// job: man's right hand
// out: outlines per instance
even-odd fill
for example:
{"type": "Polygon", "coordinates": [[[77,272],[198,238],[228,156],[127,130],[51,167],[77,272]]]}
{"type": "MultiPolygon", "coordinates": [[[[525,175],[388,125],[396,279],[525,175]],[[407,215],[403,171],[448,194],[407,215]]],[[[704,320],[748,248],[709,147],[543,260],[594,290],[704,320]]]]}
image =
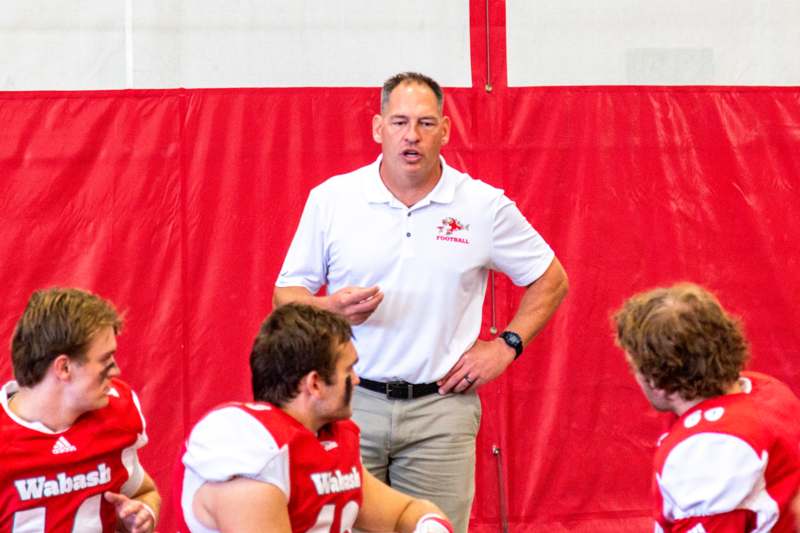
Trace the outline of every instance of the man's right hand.
{"type": "Polygon", "coordinates": [[[366,321],[377,308],[383,299],[384,295],[377,286],[367,288],[361,287],[345,287],[325,297],[325,308],[330,311],[343,315],[352,325],[359,325],[366,321]]]}

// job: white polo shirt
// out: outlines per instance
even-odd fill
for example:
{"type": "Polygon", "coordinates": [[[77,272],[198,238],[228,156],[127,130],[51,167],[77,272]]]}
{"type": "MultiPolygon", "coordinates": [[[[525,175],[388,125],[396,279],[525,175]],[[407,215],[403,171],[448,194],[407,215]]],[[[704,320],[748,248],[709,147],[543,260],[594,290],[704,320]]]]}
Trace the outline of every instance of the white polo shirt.
{"type": "Polygon", "coordinates": [[[518,286],[527,286],[542,275],[554,259],[553,251],[502,191],[449,167],[442,158],[443,175],[437,185],[425,198],[409,208],[394,197],[379,177],[380,156],[373,164],[329,179],[311,190],[297,230],[276,283],[277,287],[302,286],[315,293],[327,284],[328,294],[348,286],[379,286],[385,298],[366,322],[353,328],[359,359],[356,370],[361,377],[381,381],[404,380],[413,383],[427,383],[442,378],[479,336],[482,317],[482,307],[490,268],[505,273],[518,286]]]}

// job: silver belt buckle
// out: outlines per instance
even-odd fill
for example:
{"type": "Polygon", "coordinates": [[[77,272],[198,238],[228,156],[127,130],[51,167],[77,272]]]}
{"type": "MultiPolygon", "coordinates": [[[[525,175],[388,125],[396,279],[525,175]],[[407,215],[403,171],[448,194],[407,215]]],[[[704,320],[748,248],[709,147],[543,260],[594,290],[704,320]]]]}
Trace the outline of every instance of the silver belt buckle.
{"type": "Polygon", "coordinates": [[[386,383],[386,397],[389,399],[413,399],[413,384],[403,381],[394,381],[386,383]]]}

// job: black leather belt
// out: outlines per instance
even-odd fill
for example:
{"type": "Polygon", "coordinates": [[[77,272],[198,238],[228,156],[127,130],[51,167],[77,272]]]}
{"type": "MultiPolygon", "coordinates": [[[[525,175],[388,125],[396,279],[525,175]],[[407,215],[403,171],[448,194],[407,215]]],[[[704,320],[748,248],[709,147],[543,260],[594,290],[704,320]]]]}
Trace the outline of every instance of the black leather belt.
{"type": "Polygon", "coordinates": [[[438,392],[439,388],[438,384],[434,382],[432,383],[414,384],[403,381],[383,382],[375,381],[363,378],[360,378],[359,386],[369,390],[383,394],[390,399],[401,399],[405,400],[418,398],[438,392]]]}

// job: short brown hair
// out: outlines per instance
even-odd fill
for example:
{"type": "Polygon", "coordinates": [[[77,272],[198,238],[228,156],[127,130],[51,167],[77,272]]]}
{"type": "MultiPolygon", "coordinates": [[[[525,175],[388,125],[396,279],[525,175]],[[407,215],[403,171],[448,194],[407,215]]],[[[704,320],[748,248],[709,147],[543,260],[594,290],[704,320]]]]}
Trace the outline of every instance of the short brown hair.
{"type": "Polygon", "coordinates": [[[614,315],[617,342],[627,353],[635,369],[655,387],[670,393],[677,393],[685,400],[714,397],[723,393],[738,377],[748,358],[748,347],[738,319],[727,314],[713,295],[699,286],[689,283],[680,283],[668,288],[658,288],[632,296],[614,315]]]}
{"type": "Polygon", "coordinates": [[[61,354],[67,354],[71,359],[82,360],[93,337],[101,329],[110,325],[118,335],[122,327],[122,320],[113,305],[108,301],[90,292],[72,288],[52,288],[35,291],[31,296],[23,313],[16,326],[12,337],[11,352],[15,378],[20,386],[28,387],[35,386],[43,379],[52,361],[61,354]]]}
{"type": "Polygon", "coordinates": [[[391,77],[384,82],[381,93],[381,113],[385,112],[392,91],[398,86],[404,83],[414,83],[426,86],[433,92],[437,100],[437,108],[440,114],[443,111],[444,95],[440,85],[433,79],[423,74],[415,72],[402,72],[391,77]]]}
{"type": "Polygon", "coordinates": [[[332,383],[337,361],[337,346],[352,339],[351,325],[340,315],[304,304],[292,303],[276,308],[262,325],[254,342],[250,358],[254,400],[265,401],[282,406],[298,394],[298,386],[302,378],[312,371],[317,371],[327,383],[332,383]]]}

